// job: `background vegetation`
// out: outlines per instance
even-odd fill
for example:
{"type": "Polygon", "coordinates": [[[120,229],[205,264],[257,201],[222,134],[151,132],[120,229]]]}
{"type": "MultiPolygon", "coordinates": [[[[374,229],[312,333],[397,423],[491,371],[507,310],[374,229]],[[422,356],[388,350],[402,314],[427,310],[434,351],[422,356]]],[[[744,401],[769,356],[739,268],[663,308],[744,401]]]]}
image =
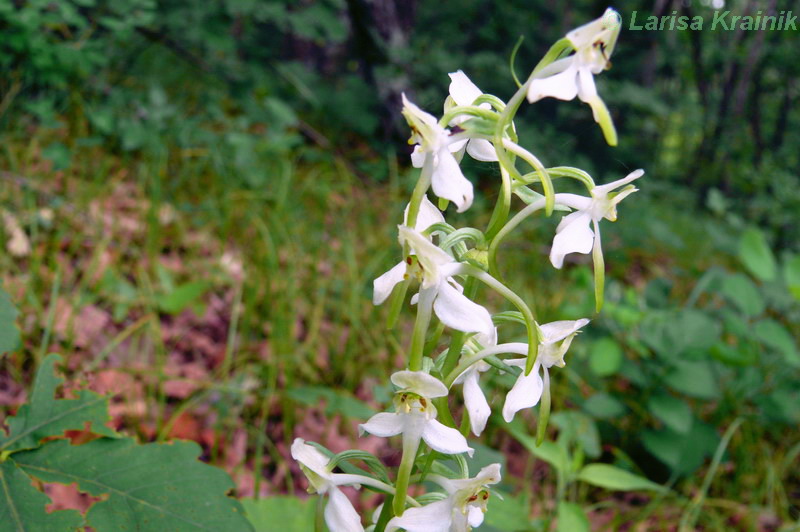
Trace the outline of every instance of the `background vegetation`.
{"type": "MultiPolygon", "coordinates": [[[[484,90],[506,99],[513,85],[507,60],[519,36],[525,37],[515,64],[521,76],[567,30],[603,12],[606,4],[468,0],[458,2],[335,0],[308,1],[0,0],[0,204],[3,226],[2,286],[19,309],[20,339],[0,361],[0,411],[9,414],[24,402],[33,374],[49,351],[64,357],[69,391],[85,383],[98,392],[115,394],[111,407],[114,427],[145,442],[185,437],[201,443],[205,459],[232,472],[240,497],[302,493],[287,448],[295,436],[320,441],[336,452],[355,445],[357,423],[387,402],[386,375],[397,366],[408,336],[383,331],[384,309],[370,306],[371,281],[396,261],[393,230],[411,183],[406,128],[398,114],[401,91],[435,113],[447,93],[447,73],[461,68],[484,90]]],[[[637,525],[637,529],[794,530],[800,521],[800,353],[796,342],[800,326],[800,117],[796,31],[629,31],[624,27],[610,70],[598,82],[620,132],[619,148],[607,148],[586,105],[545,101],[527,109],[518,126],[545,164],[583,166],[599,183],[617,179],[636,167],[648,170],[638,193],[621,207],[619,222],[605,230],[608,305],[575,343],[568,366],[555,377],[553,444],[545,452],[530,445],[531,417],[509,432],[488,428],[484,458],[504,461],[504,511],[489,512],[487,530],[544,530],[555,515],[554,500],[586,507],[595,530],[637,525]],[[672,488],[659,495],[622,495],[584,485],[574,474],[585,460],[613,463],[672,488]]],[[[530,223],[526,239],[508,243],[503,271],[514,288],[536,295],[540,320],[573,319],[592,314],[590,265],[581,259],[556,272],[545,261],[554,224],[530,223]]],[[[618,5],[623,14],[712,16],[707,3],[659,0],[618,5]]],[[[93,501],[73,488],[51,483],[45,489],[58,506],[85,508],[93,501]]],[[[800,9],[768,0],[725,3],[736,14],[800,9]]],[[[369,437],[358,442],[390,463],[399,459],[384,443],[369,437]]],[[[478,187],[498,177],[488,164],[466,167],[478,187]]],[[[509,384],[502,378],[490,384],[497,405],[509,384]]],[[[488,213],[476,197],[476,207],[464,216],[487,219],[488,213]]],[[[271,507],[252,503],[250,515],[273,515],[271,507]]],[[[310,507],[280,499],[281,508],[310,507]]]]}

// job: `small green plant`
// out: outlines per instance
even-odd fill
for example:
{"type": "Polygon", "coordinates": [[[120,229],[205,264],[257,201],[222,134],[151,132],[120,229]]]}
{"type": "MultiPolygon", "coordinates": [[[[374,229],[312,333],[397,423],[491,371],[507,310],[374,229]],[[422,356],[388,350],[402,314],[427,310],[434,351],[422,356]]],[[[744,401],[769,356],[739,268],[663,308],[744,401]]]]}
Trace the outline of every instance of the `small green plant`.
{"type": "MultiPolygon", "coordinates": [[[[42,530],[64,531],[91,528],[100,531],[125,530],[159,531],[170,530],[252,530],[240,503],[227,495],[234,487],[229,476],[221,470],[198,461],[200,447],[193,442],[183,442],[139,444],[109,428],[108,398],[87,390],[78,390],[73,398],[56,399],[57,390],[64,380],[57,375],[56,365],[60,357],[50,354],[39,365],[29,401],[6,421],[7,431],[0,430],[0,522],[11,531],[42,530]],[[97,498],[84,515],[75,510],[45,511],[50,499],[37,488],[42,483],[76,484],[79,490],[97,498]],[[91,441],[76,444],[65,437],[65,431],[86,431],[91,441]]],[[[17,333],[13,323],[14,311],[5,293],[0,293],[0,346],[15,347],[17,333]]]]}

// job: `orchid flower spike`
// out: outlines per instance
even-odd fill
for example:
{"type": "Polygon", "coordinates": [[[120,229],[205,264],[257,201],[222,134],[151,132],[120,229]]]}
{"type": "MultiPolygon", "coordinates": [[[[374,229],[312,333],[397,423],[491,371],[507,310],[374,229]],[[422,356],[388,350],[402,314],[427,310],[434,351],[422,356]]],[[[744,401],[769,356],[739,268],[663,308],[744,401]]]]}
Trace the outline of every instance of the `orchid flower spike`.
{"type": "Polygon", "coordinates": [[[632,185],[612,194],[612,191],[641,177],[645,172],[639,168],[622,179],[600,186],[595,186],[591,191],[591,198],[572,194],[556,194],[556,201],[576,210],[563,218],[557,228],[550,254],[550,259],[553,266],[560,269],[563,265],[564,256],[572,252],[586,254],[592,251],[602,257],[599,222],[604,218],[614,222],[617,218],[616,206],[626,197],[638,190],[632,185]],[[594,225],[594,233],[590,225],[594,225]]]}
{"type": "Polygon", "coordinates": [[[420,292],[411,302],[418,301],[420,305],[432,305],[437,316],[445,325],[464,332],[481,332],[490,336],[494,328],[489,312],[463,295],[461,286],[452,277],[461,273],[464,265],[456,261],[448,254],[416,230],[405,226],[399,226],[400,240],[408,245],[415,260],[410,257],[376,279],[373,284],[374,289],[373,302],[379,304],[387,298],[395,286],[410,276],[416,276],[421,282],[420,292]]]}
{"type": "Polygon", "coordinates": [[[483,468],[474,478],[460,479],[450,479],[437,475],[429,475],[428,479],[441,485],[448,494],[448,498],[417,508],[410,508],[400,517],[396,517],[389,521],[386,528],[387,532],[401,528],[409,532],[467,532],[483,523],[489,497],[488,486],[501,481],[500,464],[495,463],[483,468]]]}
{"type": "Polygon", "coordinates": [[[408,100],[403,93],[403,108],[402,113],[412,129],[412,135],[409,142],[417,144],[411,156],[413,167],[422,168],[422,180],[429,177],[433,191],[438,197],[452,201],[457,207],[457,212],[463,212],[471,206],[473,199],[473,186],[464,176],[456,159],[452,152],[459,148],[454,146],[449,131],[439,125],[437,119],[408,100]]]}
{"type": "Polygon", "coordinates": [[[523,368],[522,372],[507,395],[503,408],[503,417],[507,422],[511,422],[518,411],[538,404],[543,394],[549,392],[549,368],[553,366],[563,367],[565,364],[564,357],[573,339],[578,333],[590,320],[584,318],[574,321],[559,321],[546,324],[540,326],[540,342],[538,356],[531,372],[525,376],[526,358],[506,360],[506,364],[523,368]],[[544,379],[538,373],[542,367],[544,379]]]}
{"type": "MultiPolygon", "coordinates": [[[[479,384],[480,373],[487,371],[491,366],[483,360],[479,360],[455,379],[454,384],[463,384],[463,394],[465,406],[468,412],[472,431],[475,436],[480,436],[486,425],[491,412],[488,402],[479,384]]],[[[497,332],[496,327],[491,335],[479,333],[465,343],[464,350],[468,352],[472,351],[477,352],[485,348],[497,345],[497,332]],[[471,344],[477,344],[475,349],[471,349],[471,344]]]]}
{"type": "Polygon", "coordinates": [[[333,532],[363,532],[364,530],[359,517],[346,495],[339,490],[338,486],[347,485],[359,486],[368,485],[384,490],[390,487],[375,479],[364,475],[332,473],[329,459],[316,448],[300,438],[296,438],[291,447],[291,455],[300,465],[309,482],[309,493],[328,494],[330,499],[324,511],[324,517],[329,529],[333,532]]]}
{"type": "MultiPolygon", "coordinates": [[[[457,106],[470,106],[484,93],[461,71],[448,74],[451,80],[449,87],[449,96],[457,106]]],[[[472,138],[463,140],[453,143],[450,150],[459,152],[465,148],[467,153],[476,160],[487,162],[493,162],[498,160],[497,154],[493,144],[485,139],[472,138]]],[[[470,118],[465,115],[461,115],[450,121],[452,126],[459,125],[470,118]]],[[[491,104],[483,102],[478,107],[485,109],[491,109],[491,104]]]]}
{"type": "Polygon", "coordinates": [[[447,396],[447,387],[438,379],[422,371],[398,371],[391,376],[392,383],[399,388],[394,397],[395,413],[386,412],[375,414],[365,423],[359,425],[359,431],[369,433],[381,437],[388,437],[402,434],[404,451],[413,448],[415,453],[420,439],[424,440],[432,449],[444,454],[457,454],[466,452],[471,456],[473,452],[463,435],[458,430],[446,426],[436,420],[437,410],[430,399],[447,396]]]}
{"type": "Polygon", "coordinates": [[[617,40],[621,26],[621,17],[615,10],[608,8],[602,17],[570,31],[566,36],[575,50],[574,54],[549,64],[536,73],[528,88],[527,99],[532,103],[546,97],[553,97],[563,100],[571,100],[577,95],[581,100],[591,106],[595,120],[601,127],[608,144],[613,146],[617,145],[617,135],[607,107],[597,92],[593,76],[610,67],[610,58],[617,40]]]}

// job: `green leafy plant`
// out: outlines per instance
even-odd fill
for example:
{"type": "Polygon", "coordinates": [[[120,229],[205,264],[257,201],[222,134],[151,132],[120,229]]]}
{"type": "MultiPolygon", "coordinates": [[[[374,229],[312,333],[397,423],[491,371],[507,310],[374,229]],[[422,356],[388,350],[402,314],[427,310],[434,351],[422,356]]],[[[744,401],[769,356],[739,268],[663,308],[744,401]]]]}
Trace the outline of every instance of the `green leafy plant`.
{"type": "MultiPolygon", "coordinates": [[[[108,398],[88,390],[78,390],[72,398],[56,398],[57,390],[64,380],[55,372],[60,356],[52,354],[44,358],[39,366],[29,400],[11,417],[6,420],[7,431],[0,430],[0,523],[8,524],[15,530],[77,530],[88,526],[98,530],[252,530],[241,505],[227,494],[235,487],[229,476],[221,470],[198,461],[200,447],[193,442],[183,442],[139,444],[109,428],[108,398]],[[36,487],[44,483],[76,484],[79,490],[98,498],[84,516],[76,510],[45,511],[50,499],[36,487]],[[65,431],[87,431],[93,439],[86,443],[77,444],[65,438],[65,431]]],[[[2,346],[15,345],[17,332],[13,324],[14,311],[6,296],[2,294],[0,314],[2,318],[2,346]]]]}

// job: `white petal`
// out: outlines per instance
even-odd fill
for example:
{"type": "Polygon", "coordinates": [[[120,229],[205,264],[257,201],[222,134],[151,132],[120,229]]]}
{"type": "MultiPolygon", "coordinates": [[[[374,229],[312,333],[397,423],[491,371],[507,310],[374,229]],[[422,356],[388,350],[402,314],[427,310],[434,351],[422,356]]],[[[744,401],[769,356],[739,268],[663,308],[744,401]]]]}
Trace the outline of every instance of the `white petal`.
{"type": "Polygon", "coordinates": [[[561,72],[547,77],[534,79],[529,86],[527,96],[528,100],[532,103],[546,97],[554,97],[563,100],[573,100],[578,93],[577,70],[574,64],[573,56],[564,60],[570,61],[568,67],[561,72]]]}
{"type": "Polygon", "coordinates": [[[584,326],[589,323],[589,319],[584,318],[575,321],[569,320],[557,321],[542,325],[539,327],[544,337],[539,342],[544,344],[554,343],[564,339],[577,331],[584,326]]]}
{"type": "Polygon", "coordinates": [[[486,425],[488,418],[491,413],[490,407],[479,385],[479,372],[476,370],[468,373],[464,381],[463,394],[466,408],[469,413],[471,426],[473,432],[476,436],[480,436],[486,425]]]}
{"type": "Polygon", "coordinates": [[[432,115],[423,110],[409,100],[403,92],[402,96],[403,110],[404,115],[410,115],[415,119],[420,121],[425,125],[432,127],[438,127],[438,120],[432,115]]]}
{"type": "MultiPolygon", "coordinates": [[[[465,148],[469,140],[468,138],[448,143],[448,150],[455,155],[458,161],[463,155],[463,153],[459,155],[458,152],[465,148]]],[[[457,118],[452,122],[459,123],[463,121],[457,118]]],[[[466,119],[467,117],[463,117],[466,119]]]]}
{"type": "MultiPolygon", "coordinates": [[[[588,68],[579,68],[577,76],[578,95],[581,101],[588,103],[597,98],[598,96],[592,73],[588,68]]],[[[598,120],[596,116],[594,120],[598,120]]]]}
{"type": "Polygon", "coordinates": [[[364,532],[359,516],[353,507],[347,496],[338,489],[334,487],[329,492],[330,499],[325,509],[324,513],[325,521],[331,532],[364,532]]]}
{"type": "Polygon", "coordinates": [[[444,454],[458,454],[466,452],[471,457],[474,451],[473,449],[469,447],[467,441],[464,437],[458,430],[446,426],[433,418],[426,423],[422,433],[422,439],[434,450],[444,454]]]}
{"type": "Polygon", "coordinates": [[[422,150],[421,146],[416,145],[411,155],[412,166],[416,168],[422,168],[424,164],[426,158],[428,154],[422,150]]]}
{"type": "Polygon", "coordinates": [[[404,391],[408,391],[427,398],[432,398],[446,396],[448,392],[447,387],[438,379],[427,373],[420,371],[398,371],[391,375],[391,382],[404,391]]]}
{"type": "Polygon", "coordinates": [[[467,152],[470,156],[479,161],[490,162],[498,161],[497,154],[493,144],[487,140],[483,139],[471,139],[467,146],[467,152]]]}
{"type": "Polygon", "coordinates": [[[302,438],[296,438],[291,447],[291,454],[294,460],[300,463],[318,475],[326,479],[330,479],[331,475],[327,468],[329,459],[316,448],[308,444],[302,438]]]}
{"type": "Polygon", "coordinates": [[[471,206],[473,199],[473,186],[464,176],[454,156],[446,148],[438,151],[438,163],[434,168],[432,175],[432,188],[434,192],[438,197],[447,199],[453,202],[457,207],[457,212],[463,212],[471,206]]]}
{"type": "Polygon", "coordinates": [[[438,283],[439,279],[439,268],[443,265],[455,262],[453,258],[418,232],[406,226],[398,226],[400,242],[407,243],[415,253],[422,266],[424,271],[423,284],[423,288],[428,288],[438,283]]]}
{"type": "Polygon", "coordinates": [[[482,468],[475,478],[475,480],[480,482],[481,485],[489,485],[498,483],[501,479],[501,465],[498,463],[493,463],[482,468]]]}
{"type": "Polygon", "coordinates": [[[481,332],[490,336],[494,328],[489,312],[483,307],[475,303],[461,293],[447,281],[439,283],[438,294],[434,303],[434,311],[439,319],[447,326],[465,332],[481,332]]]}
{"type": "Polygon", "coordinates": [[[359,433],[366,432],[381,437],[387,437],[394,436],[401,433],[404,429],[405,421],[403,414],[382,412],[374,415],[366,422],[359,425],[359,433]]]}
{"type": "Polygon", "coordinates": [[[484,519],[484,511],[480,507],[473,505],[468,505],[468,514],[467,518],[468,524],[472,527],[477,527],[481,525],[484,519]]]}
{"type": "Polygon", "coordinates": [[[506,422],[511,422],[518,411],[529,407],[535,406],[539,401],[541,397],[543,389],[543,381],[539,373],[538,361],[529,375],[525,376],[523,371],[520,375],[512,388],[507,395],[503,408],[503,417],[506,422]]]}
{"type": "Polygon", "coordinates": [[[550,260],[554,267],[559,268],[563,267],[563,260],[565,255],[575,252],[576,253],[588,254],[592,249],[594,238],[594,234],[590,228],[591,216],[588,212],[582,211],[576,211],[563,218],[556,231],[550,254],[550,260]]]}
{"type": "Polygon", "coordinates": [[[449,498],[431,503],[421,507],[408,508],[401,517],[394,517],[387,524],[386,531],[390,532],[399,528],[403,528],[408,532],[449,532],[452,518],[453,507],[453,503],[449,498]]]}
{"type": "MultiPolygon", "coordinates": [[[[432,225],[437,223],[441,223],[445,221],[441,211],[428,199],[427,195],[424,195],[420,205],[415,226],[415,230],[422,233],[432,225]]],[[[404,225],[408,226],[408,215],[409,205],[407,205],[404,211],[404,225]]]]}
{"type": "Polygon", "coordinates": [[[378,305],[382,304],[389,296],[396,285],[404,280],[406,272],[406,262],[401,262],[377,278],[373,282],[373,304],[378,305]]]}
{"type": "Polygon", "coordinates": [[[592,191],[593,197],[598,198],[604,197],[608,195],[608,193],[629,183],[643,176],[645,171],[642,169],[637,169],[626,176],[626,177],[616,181],[595,187],[592,191]]]}
{"type": "Polygon", "coordinates": [[[456,72],[448,74],[451,79],[449,89],[449,93],[458,106],[469,106],[473,104],[475,100],[484,93],[460,70],[456,72]]]}

